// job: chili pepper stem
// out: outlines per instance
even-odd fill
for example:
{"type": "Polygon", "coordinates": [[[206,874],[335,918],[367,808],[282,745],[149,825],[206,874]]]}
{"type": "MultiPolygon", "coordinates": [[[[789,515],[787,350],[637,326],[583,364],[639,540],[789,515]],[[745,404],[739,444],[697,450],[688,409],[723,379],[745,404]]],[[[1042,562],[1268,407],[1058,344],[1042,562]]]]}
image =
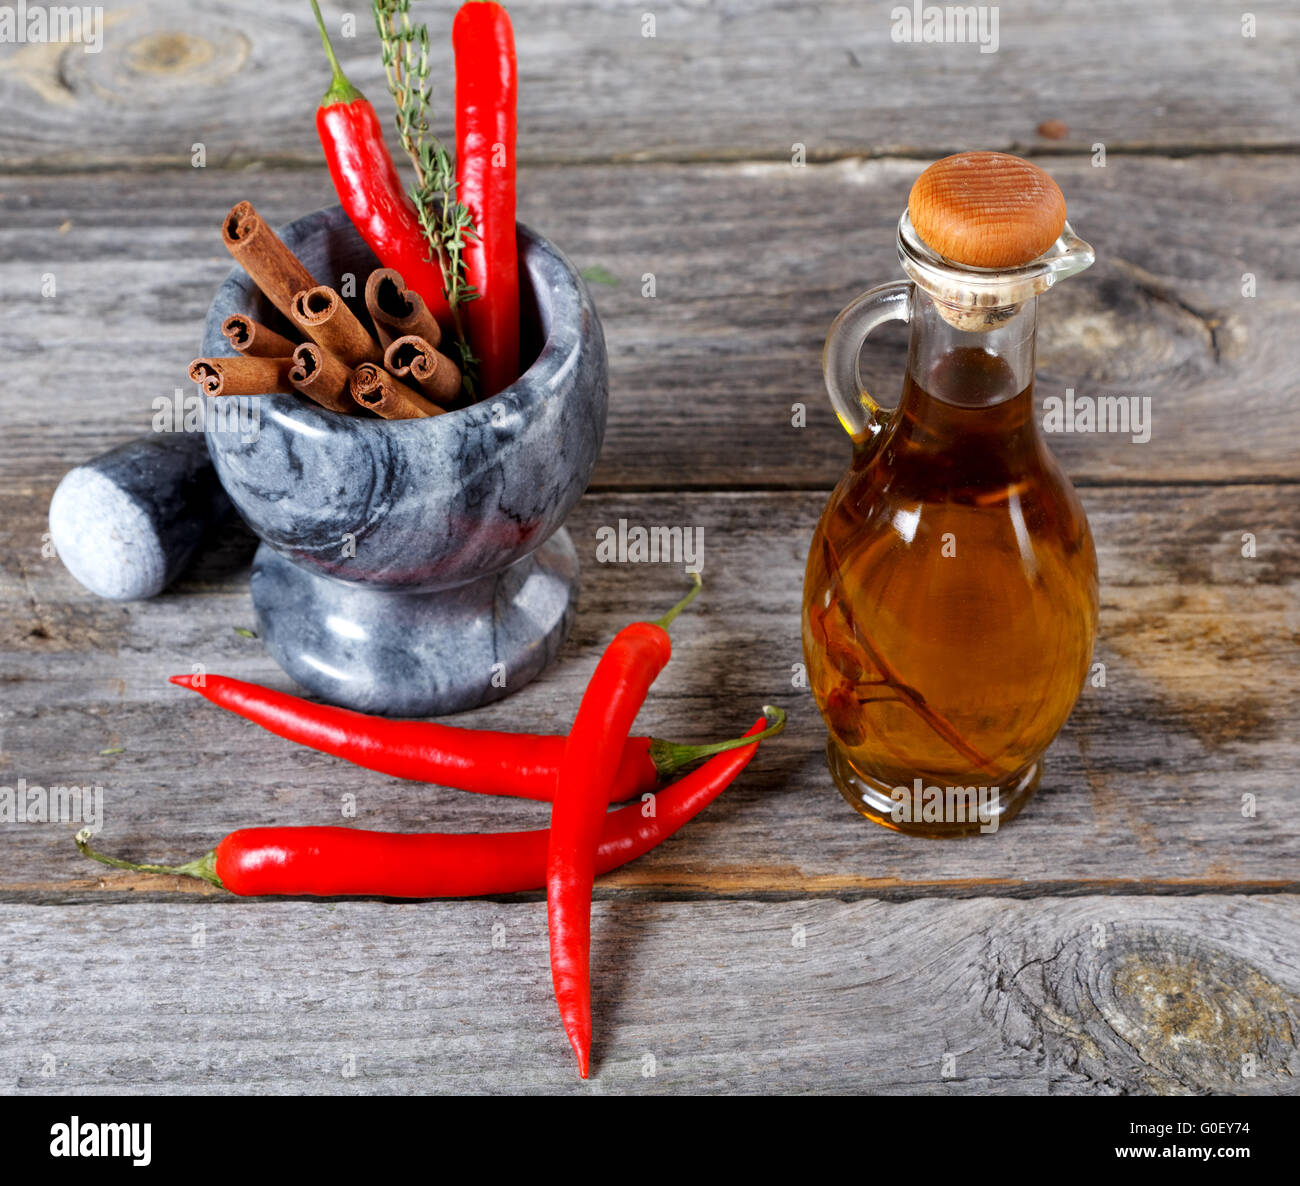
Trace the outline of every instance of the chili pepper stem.
{"type": "Polygon", "coordinates": [[[689,593],[662,617],[654,623],[666,631],[676,617],[684,610],[699,593],[702,587],[702,579],[699,572],[690,573],[693,583],[693,587],[689,593]]]}
{"type": "Polygon", "coordinates": [[[343,72],[329,38],[319,5],[318,0],[310,0],[325,51],[332,70],[333,77],[331,85],[321,100],[321,106],[329,106],[339,103],[349,103],[362,98],[362,94],[350,81],[343,72]]]}
{"type": "Polygon", "coordinates": [[[699,760],[720,753],[744,747],[771,738],[782,731],[786,723],[787,713],[777,706],[766,705],[762,711],[771,723],[766,729],[759,733],[739,737],[720,742],[701,745],[687,745],[655,738],[650,741],[649,752],[661,780],[666,782],[675,776],[677,772],[699,760]]]}
{"type": "Polygon", "coordinates": [[[225,888],[215,870],[216,859],[215,849],[195,860],[179,866],[171,866],[137,863],[105,855],[91,848],[88,841],[93,834],[89,829],[81,829],[74,838],[77,848],[83,855],[108,866],[146,873],[184,876],[207,881],[219,888],[225,888]]]}

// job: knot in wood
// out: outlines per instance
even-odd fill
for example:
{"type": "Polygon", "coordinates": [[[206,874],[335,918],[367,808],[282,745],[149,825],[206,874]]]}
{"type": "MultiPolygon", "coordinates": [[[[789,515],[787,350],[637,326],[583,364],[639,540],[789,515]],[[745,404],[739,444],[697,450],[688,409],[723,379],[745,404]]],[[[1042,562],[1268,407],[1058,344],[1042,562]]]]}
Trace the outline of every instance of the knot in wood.
{"type": "Polygon", "coordinates": [[[1056,950],[1033,959],[1027,950],[1000,953],[999,985],[1008,995],[997,1007],[1007,1010],[1003,1023],[1019,1044],[1031,1046],[1041,1041],[1050,1062],[1085,1076],[1103,1090],[1162,1094],[1243,1093],[1277,1091],[1279,1082],[1289,1083],[1300,1064],[1296,1040],[1300,1027],[1300,1000],[1238,955],[1175,926],[1146,922],[1099,925],[1067,940],[1056,950]]]}

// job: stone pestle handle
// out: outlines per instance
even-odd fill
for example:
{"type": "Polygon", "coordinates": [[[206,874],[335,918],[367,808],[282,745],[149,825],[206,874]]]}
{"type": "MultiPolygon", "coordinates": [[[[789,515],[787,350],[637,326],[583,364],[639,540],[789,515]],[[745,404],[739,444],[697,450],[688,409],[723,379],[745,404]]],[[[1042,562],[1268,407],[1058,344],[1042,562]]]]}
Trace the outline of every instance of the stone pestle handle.
{"type": "Polygon", "coordinates": [[[197,431],[144,437],[131,441],[71,470],[61,481],[51,500],[49,516],[51,539],[67,570],[90,591],[111,600],[134,600],[155,596],[171,583],[188,563],[206,531],[230,512],[230,505],[212,466],[204,434],[197,431]]]}

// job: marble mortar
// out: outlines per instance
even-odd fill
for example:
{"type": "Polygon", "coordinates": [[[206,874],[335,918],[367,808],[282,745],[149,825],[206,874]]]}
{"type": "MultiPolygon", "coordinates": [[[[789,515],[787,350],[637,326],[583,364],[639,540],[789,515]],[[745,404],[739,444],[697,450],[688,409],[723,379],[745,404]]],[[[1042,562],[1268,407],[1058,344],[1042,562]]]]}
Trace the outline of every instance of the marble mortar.
{"type": "MultiPolygon", "coordinates": [[[[395,715],[442,715],[487,703],[522,687],[551,661],[571,626],[578,585],[577,555],[562,523],[585,490],[602,443],[607,409],[607,360],[603,332],[585,283],[567,260],[546,238],[519,226],[522,376],[506,390],[467,408],[427,419],[396,421],[332,413],[299,396],[259,395],[252,415],[211,416],[206,438],[220,481],[238,512],[262,541],[254,561],[252,591],[261,636],[276,661],[300,684],[333,703],[395,715]]],[[[366,276],[378,265],[340,207],[306,215],[278,232],[318,282],[339,286],[359,315],[366,276]]],[[[280,319],[241,269],[235,268],[216,293],[205,324],[203,353],[230,353],[219,327],[236,311],[277,326],[280,319]]]]}

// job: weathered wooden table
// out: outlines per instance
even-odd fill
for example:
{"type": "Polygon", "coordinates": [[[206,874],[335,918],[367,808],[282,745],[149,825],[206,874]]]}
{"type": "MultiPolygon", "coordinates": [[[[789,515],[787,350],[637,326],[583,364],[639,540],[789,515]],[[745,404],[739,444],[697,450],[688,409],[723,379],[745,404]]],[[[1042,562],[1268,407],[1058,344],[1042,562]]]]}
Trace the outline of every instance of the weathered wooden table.
{"type": "MultiPolygon", "coordinates": [[[[588,268],[611,346],[612,400],[604,455],[571,525],[585,565],[580,617],[560,660],[535,684],[463,724],[564,730],[600,647],[622,623],[676,598],[679,569],[595,562],[596,529],[619,521],[703,528],[707,594],[676,627],[676,656],[641,718],[656,735],[706,738],[740,730],[768,700],[789,706],[791,725],[724,798],[667,845],[599,882],[594,918],[596,1077],[580,1086],[551,1001],[543,898],[415,903],[233,900],[194,883],[100,871],[73,851],[74,824],[0,823],[0,1090],[30,1092],[858,1091],[944,1093],[1293,1092],[1300,1067],[1300,860],[1296,349],[1300,294],[1296,115],[1300,12],[1281,0],[1251,4],[1257,24],[1213,1],[1002,4],[998,45],[894,43],[888,4],[561,0],[514,6],[521,72],[521,214],[588,268]],[[818,350],[832,316],[861,288],[897,275],[892,236],[911,181],[926,161],[969,146],[1032,154],[1059,180],[1098,265],[1043,301],[1038,394],[1150,394],[1152,439],[1059,434],[1051,442],[1081,490],[1099,547],[1105,687],[1089,687],[1051,753],[1043,790],[1016,823],[992,839],[941,843],[900,838],[857,818],[829,783],[816,707],[796,682],[801,571],[810,530],[849,452],[822,392],[818,350]],[[1065,121],[1064,139],[1037,134],[1044,120],[1065,121]]],[[[233,528],[172,591],[146,604],[108,604],[83,591],[42,548],[48,498],[68,467],[149,427],[151,401],[181,384],[211,292],[227,269],[218,219],[243,196],[276,223],[333,200],[311,117],[328,78],[307,4],[273,0],[185,4],[110,5],[103,52],[35,44],[0,46],[1,575],[0,766],[4,783],[103,785],[103,847],[142,859],[181,860],[242,824],[341,822],[342,798],[355,795],[358,825],[398,830],[542,827],[545,808],[390,780],[289,745],[166,684],[191,665],[289,687],[247,628],[249,537],[233,528]]],[[[346,68],[388,110],[370,20],[361,4],[356,39],[338,38],[346,68]]],[[[451,2],[415,4],[434,32],[436,100],[446,132],[451,2]]],[[[893,334],[867,356],[869,383],[896,391],[904,338],[893,334]]]]}

